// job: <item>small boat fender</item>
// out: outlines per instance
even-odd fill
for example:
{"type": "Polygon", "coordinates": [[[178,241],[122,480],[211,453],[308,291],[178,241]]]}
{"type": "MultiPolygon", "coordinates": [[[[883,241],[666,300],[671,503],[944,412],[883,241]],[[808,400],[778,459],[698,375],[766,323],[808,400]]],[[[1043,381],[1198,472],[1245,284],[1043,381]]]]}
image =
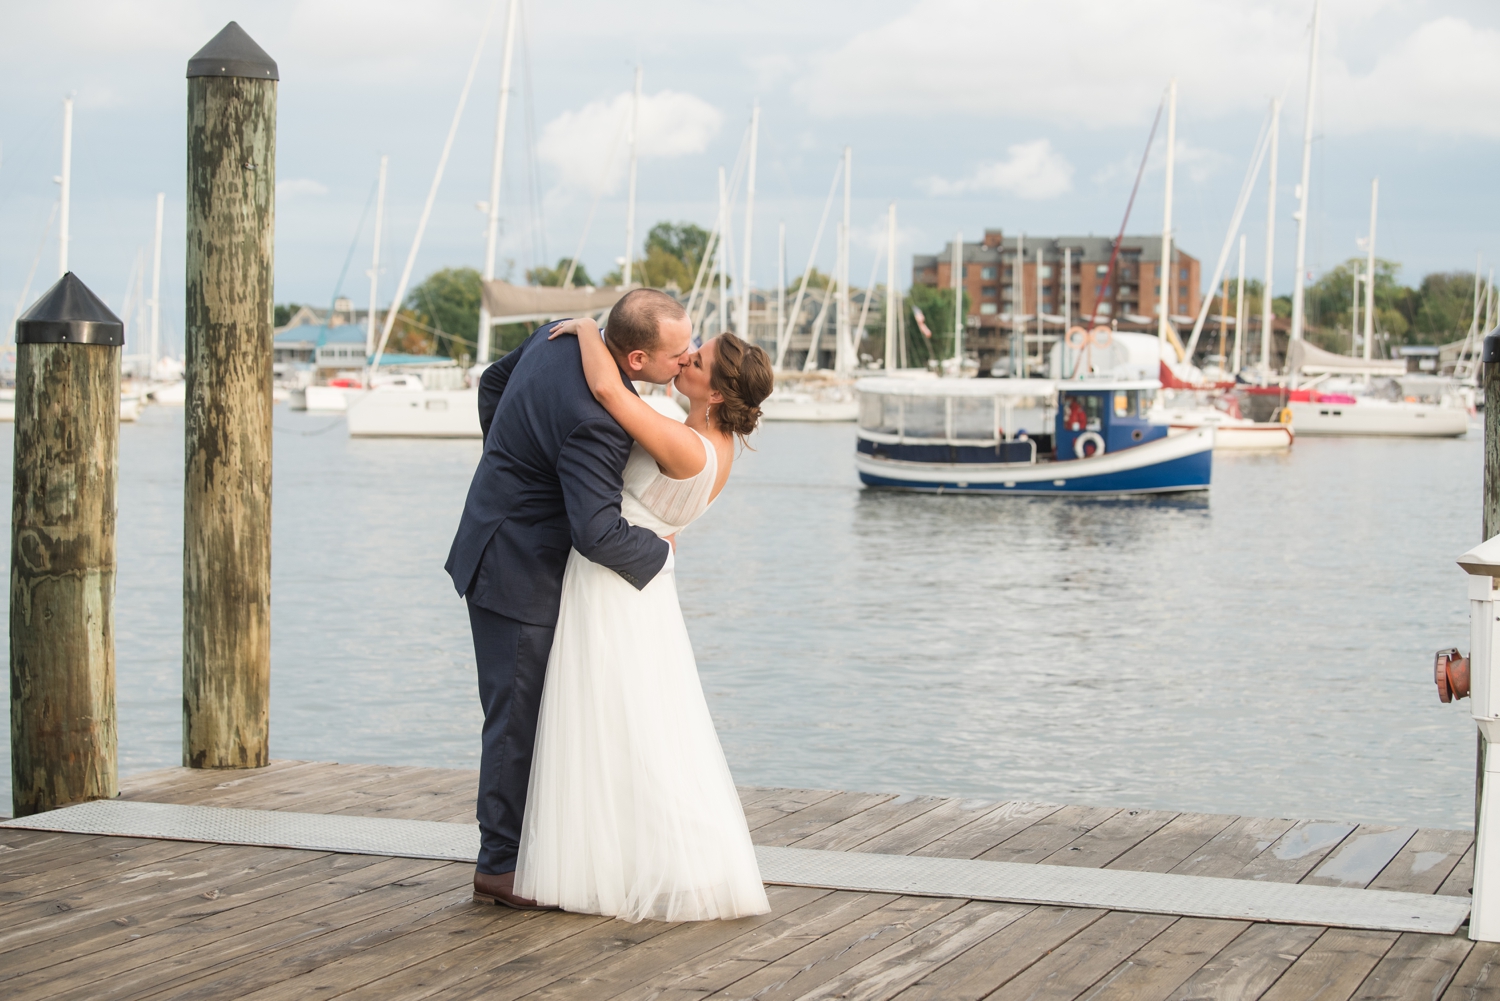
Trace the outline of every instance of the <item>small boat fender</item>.
{"type": "Polygon", "coordinates": [[[1289,425],[1293,423],[1293,413],[1289,407],[1282,407],[1278,414],[1278,420],[1280,424],[1289,425]]]}
{"type": "Polygon", "coordinates": [[[1098,432],[1087,431],[1075,438],[1074,445],[1075,457],[1081,459],[1103,455],[1106,450],[1106,444],[1103,438],[1098,432]],[[1088,448],[1092,445],[1092,451],[1088,448]]]}
{"type": "Polygon", "coordinates": [[[1444,703],[1468,697],[1470,693],[1470,675],[1468,659],[1462,656],[1456,648],[1449,648],[1438,652],[1435,656],[1434,677],[1440,701],[1444,703]]]}

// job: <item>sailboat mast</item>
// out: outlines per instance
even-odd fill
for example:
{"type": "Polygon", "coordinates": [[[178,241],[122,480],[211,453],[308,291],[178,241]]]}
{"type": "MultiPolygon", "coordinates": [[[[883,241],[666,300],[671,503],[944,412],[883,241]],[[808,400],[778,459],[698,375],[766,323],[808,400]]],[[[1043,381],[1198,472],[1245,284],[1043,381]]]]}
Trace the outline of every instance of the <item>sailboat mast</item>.
{"type": "Polygon", "coordinates": [[[73,111],[73,98],[69,96],[64,98],[63,107],[63,128],[62,159],[60,180],[59,251],[59,277],[66,274],[69,268],[70,197],[71,185],[71,158],[73,111]]]}
{"type": "Polygon", "coordinates": [[[154,378],[156,364],[159,354],[160,288],[162,246],[165,193],[158,193],[156,203],[153,252],[152,290],[150,304],[149,356],[147,366],[147,380],[154,378]]]}
{"type": "MultiPolygon", "coordinates": [[[[625,259],[622,271],[622,287],[629,287],[632,282],[632,260],[634,241],[636,197],[638,119],[641,94],[642,68],[638,65],[635,71],[634,88],[629,131],[629,178],[626,229],[626,240],[625,259]]],[[[721,289],[723,284],[723,277],[721,272],[721,289]]],[[[724,321],[721,314],[721,326],[724,321]]]]}
{"type": "Polygon", "coordinates": [[[888,208],[887,231],[887,269],[886,282],[884,367],[888,373],[897,367],[897,356],[895,286],[896,275],[895,260],[896,208],[893,201],[888,208]]]}
{"type": "Polygon", "coordinates": [[[1244,334],[1247,318],[1245,295],[1246,236],[1241,232],[1239,243],[1239,262],[1237,282],[1235,332],[1232,374],[1237,376],[1242,367],[1244,334]]]}
{"type": "Polygon", "coordinates": [[[1378,177],[1372,179],[1371,195],[1370,224],[1368,240],[1366,272],[1364,334],[1364,357],[1367,361],[1373,358],[1375,264],[1375,251],[1378,193],[1378,177]]]}
{"type": "MultiPolygon", "coordinates": [[[[378,173],[376,210],[371,268],[369,272],[370,282],[370,293],[367,326],[366,358],[373,356],[376,348],[376,336],[378,301],[378,278],[380,271],[380,255],[382,240],[383,214],[388,157],[382,154],[378,173]]],[[[481,359],[485,358],[484,347],[487,343],[489,332],[489,323],[481,321],[481,359]]]]}
{"type": "MultiPolygon", "coordinates": [[[[1067,356],[1066,341],[1072,318],[1071,283],[1071,247],[1065,247],[1064,252],[1063,296],[1064,301],[1062,332],[1060,339],[1060,361],[1065,369],[1067,356]]],[[[1067,378],[1067,372],[1063,371],[1063,377],[1067,378]]]]}
{"type": "Polygon", "coordinates": [[[1043,346],[1044,330],[1043,307],[1042,309],[1044,285],[1043,279],[1044,257],[1043,247],[1039,245],[1036,251],[1036,308],[1037,328],[1038,362],[1044,354],[1043,346]]]}
{"type": "Polygon", "coordinates": [[[962,233],[958,232],[955,236],[952,254],[952,274],[955,297],[954,312],[954,357],[957,375],[962,376],[962,341],[963,319],[962,307],[963,293],[963,267],[962,252],[963,242],[962,233]]]}
{"type": "Polygon", "coordinates": [[[1361,281],[1362,277],[1360,265],[1356,262],[1353,267],[1352,282],[1350,357],[1357,357],[1356,347],[1359,329],[1361,281]]]}
{"type": "Polygon", "coordinates": [[[1024,265],[1024,233],[1017,236],[1017,246],[1012,277],[1012,300],[1011,307],[1012,329],[1010,341],[1010,370],[1012,377],[1022,377],[1024,373],[1021,367],[1021,353],[1024,349],[1024,327],[1021,319],[1023,299],[1021,291],[1024,265]]]}
{"type": "Polygon", "coordinates": [[[1273,98],[1271,104],[1271,117],[1267,204],[1265,268],[1262,294],[1261,319],[1260,383],[1264,387],[1268,381],[1270,349],[1274,316],[1272,295],[1274,262],[1276,206],[1280,103],[1280,98],[1273,98]]]}
{"type": "MultiPolygon", "coordinates": [[[[486,251],[482,278],[486,284],[494,279],[500,215],[500,195],[514,40],[520,0],[510,0],[504,48],[489,192],[486,251]]],[[[492,329],[491,317],[481,294],[480,314],[476,345],[479,365],[490,361],[492,329]]],[[[384,160],[382,160],[382,184],[384,175],[384,160]]]]}
{"type": "MultiPolygon", "coordinates": [[[[1293,300],[1290,339],[1303,340],[1305,321],[1306,248],[1311,158],[1313,136],[1321,0],[1314,0],[1307,87],[1301,172],[1301,182],[1298,189],[1299,207],[1296,217],[1298,225],[1295,280],[1293,290],[1293,300]]],[[[1294,385],[1297,373],[1291,373],[1294,385]]]]}
{"type": "MultiPolygon", "coordinates": [[[[727,263],[724,248],[727,242],[728,224],[728,209],[725,171],[721,165],[718,173],[719,195],[719,212],[721,237],[719,241],[717,256],[719,287],[718,334],[722,334],[727,331],[727,263]]],[[[629,283],[628,258],[625,285],[629,283]]],[[[634,148],[632,139],[632,164],[634,161],[634,148]]]]}
{"type": "Polygon", "coordinates": [[[786,228],[784,221],[779,223],[778,240],[778,275],[777,298],[776,330],[779,342],[781,331],[785,323],[786,260],[786,228]]]}
{"type": "Polygon", "coordinates": [[[853,366],[853,352],[849,292],[852,148],[848,146],[844,147],[843,177],[843,221],[840,229],[837,279],[839,288],[836,304],[836,369],[841,373],[849,371],[853,366]]]}
{"type": "Polygon", "coordinates": [[[753,104],[750,138],[745,214],[745,231],[743,241],[743,252],[741,265],[742,279],[737,325],[740,336],[748,339],[749,325],[749,301],[751,277],[752,235],[756,176],[759,109],[758,100],[753,104]]]}
{"type": "Polygon", "coordinates": [[[1165,200],[1160,272],[1160,287],[1158,327],[1159,349],[1165,358],[1165,347],[1169,340],[1169,320],[1173,266],[1172,261],[1172,226],[1177,98],[1177,83],[1175,77],[1169,84],[1165,185],[1165,200]]]}

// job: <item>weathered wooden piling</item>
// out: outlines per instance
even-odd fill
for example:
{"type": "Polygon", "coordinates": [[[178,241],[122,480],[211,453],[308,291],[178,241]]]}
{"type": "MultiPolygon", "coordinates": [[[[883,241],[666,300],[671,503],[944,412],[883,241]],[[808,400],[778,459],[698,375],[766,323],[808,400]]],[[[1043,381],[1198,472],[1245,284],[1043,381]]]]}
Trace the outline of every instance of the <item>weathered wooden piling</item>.
{"type": "Polygon", "coordinates": [[[188,125],[186,287],[186,447],[183,648],[184,765],[203,768],[261,767],[269,761],[270,581],[273,262],[277,64],[233,21],[188,62],[188,125]]]}
{"type": "Polygon", "coordinates": [[[69,271],[16,322],[16,379],[10,609],[11,742],[14,813],[23,817],[80,801],[114,797],[118,793],[113,612],[116,565],[116,497],[123,323],[69,271]]]}

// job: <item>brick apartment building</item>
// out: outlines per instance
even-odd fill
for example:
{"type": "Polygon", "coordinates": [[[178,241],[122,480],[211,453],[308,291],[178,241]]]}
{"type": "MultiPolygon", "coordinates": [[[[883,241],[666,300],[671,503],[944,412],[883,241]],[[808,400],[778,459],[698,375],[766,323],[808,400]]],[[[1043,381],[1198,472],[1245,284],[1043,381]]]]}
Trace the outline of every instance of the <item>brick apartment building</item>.
{"type": "MultiPolygon", "coordinates": [[[[985,368],[1008,350],[1015,312],[1031,318],[1028,333],[1034,333],[1038,293],[1038,272],[1041,268],[1041,310],[1050,335],[1061,332],[1065,301],[1063,281],[1065,250],[1071,249],[1071,310],[1065,324],[1086,323],[1098,304],[1098,321],[1124,329],[1151,330],[1155,328],[1160,286],[1161,236],[1127,236],[1122,239],[1114,283],[1105,286],[1113,239],[1108,237],[1006,237],[1000,229],[987,229],[981,242],[965,242],[962,249],[963,281],[970,301],[967,340],[985,368]],[[1014,272],[1018,247],[1024,255],[1018,289],[1014,272]],[[1018,290],[1020,297],[1018,309],[1012,298],[1018,290]]],[[[1201,304],[1200,261],[1173,246],[1168,315],[1176,325],[1191,324],[1201,304]]],[[[952,287],[952,241],[940,253],[913,257],[913,284],[944,288],[952,287]]]]}

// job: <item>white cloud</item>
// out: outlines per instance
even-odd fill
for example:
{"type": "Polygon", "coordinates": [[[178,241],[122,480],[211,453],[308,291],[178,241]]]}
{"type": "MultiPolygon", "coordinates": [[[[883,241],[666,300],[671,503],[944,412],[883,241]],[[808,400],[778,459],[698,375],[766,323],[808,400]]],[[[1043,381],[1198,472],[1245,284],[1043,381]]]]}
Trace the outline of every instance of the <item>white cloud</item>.
{"type": "MultiPolygon", "coordinates": [[[[608,101],[593,101],[578,110],[565,112],[547,124],[537,144],[538,156],[559,169],[564,184],[593,192],[616,190],[625,173],[628,153],[626,135],[632,98],[629,93],[623,93],[608,101]]],[[[721,111],[694,95],[664,89],[655,95],[642,95],[637,143],[638,159],[667,159],[703,152],[723,123],[721,111]]]]}
{"type": "MultiPolygon", "coordinates": [[[[1192,120],[1263,109],[1271,94],[1288,98],[1284,127],[1297,128],[1306,69],[1310,4],[1303,0],[1135,0],[917,0],[906,12],[810,59],[794,90],[814,115],[1006,116],[1088,128],[1149,124],[1170,76],[1179,79],[1180,128],[1190,128],[1192,120]]],[[[1319,128],[1336,133],[1403,128],[1468,135],[1500,136],[1500,121],[1491,110],[1500,103],[1500,33],[1451,15],[1420,20],[1420,10],[1399,0],[1329,0],[1324,7],[1321,49],[1319,128]],[[1369,72],[1354,72],[1349,62],[1364,64],[1375,59],[1369,72]]]]}
{"type": "Polygon", "coordinates": [[[279,181],[276,185],[276,195],[278,200],[285,199],[291,199],[308,196],[318,197],[328,193],[328,187],[314,180],[305,178],[293,178],[279,181]]]}
{"type": "Polygon", "coordinates": [[[983,191],[1003,191],[1027,200],[1041,200],[1059,196],[1072,189],[1073,166],[1046,138],[1008,146],[1008,159],[982,164],[968,176],[955,181],[931,176],[920,183],[930,194],[936,196],[952,195],[983,191]]]}

